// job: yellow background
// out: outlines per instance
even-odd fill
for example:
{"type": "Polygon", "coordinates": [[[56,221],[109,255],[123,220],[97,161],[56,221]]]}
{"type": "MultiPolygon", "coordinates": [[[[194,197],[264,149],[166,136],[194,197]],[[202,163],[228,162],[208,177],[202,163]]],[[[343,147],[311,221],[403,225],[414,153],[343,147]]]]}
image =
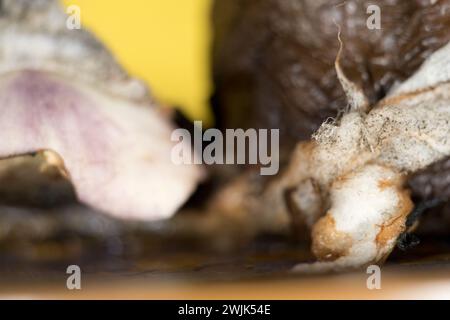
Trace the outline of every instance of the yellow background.
{"type": "Polygon", "coordinates": [[[209,15],[211,0],[62,0],[66,6],[74,4],[80,7],[82,25],[93,31],[112,51],[118,59],[127,69],[132,74],[146,81],[150,86],[154,95],[163,103],[181,108],[193,119],[199,119],[210,122],[210,114],[207,106],[211,88],[209,76],[209,54],[210,36],[209,15]]]}

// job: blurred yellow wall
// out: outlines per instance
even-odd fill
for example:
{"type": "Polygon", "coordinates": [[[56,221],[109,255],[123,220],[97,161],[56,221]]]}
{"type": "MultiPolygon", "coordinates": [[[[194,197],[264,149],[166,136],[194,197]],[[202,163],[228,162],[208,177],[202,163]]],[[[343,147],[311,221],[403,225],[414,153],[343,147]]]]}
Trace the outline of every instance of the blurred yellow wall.
{"type": "Polygon", "coordinates": [[[207,105],[211,87],[209,79],[209,49],[210,37],[209,14],[211,0],[61,0],[66,6],[74,4],[79,6],[81,10],[81,20],[83,25],[94,32],[113,52],[121,63],[134,75],[144,80],[150,85],[155,96],[163,103],[174,106],[178,106],[188,114],[192,119],[210,121],[210,113],[207,105]]]}

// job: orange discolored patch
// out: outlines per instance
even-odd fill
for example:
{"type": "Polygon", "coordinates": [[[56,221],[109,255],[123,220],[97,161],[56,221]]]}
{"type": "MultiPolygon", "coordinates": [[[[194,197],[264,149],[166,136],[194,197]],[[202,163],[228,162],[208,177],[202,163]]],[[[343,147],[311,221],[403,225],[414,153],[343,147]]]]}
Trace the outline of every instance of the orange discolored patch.
{"type": "Polygon", "coordinates": [[[333,182],[332,184],[332,188],[340,188],[347,182],[353,178],[354,174],[354,172],[351,172],[346,174],[338,176],[333,182]]]}
{"type": "Polygon", "coordinates": [[[396,185],[396,181],[394,181],[390,179],[382,179],[378,181],[378,188],[382,191],[388,188],[394,187],[396,185]]]}
{"type": "Polygon", "coordinates": [[[435,90],[438,86],[439,85],[433,85],[435,86],[431,86],[416,90],[411,92],[405,93],[391,97],[389,97],[379,102],[374,108],[375,109],[383,108],[383,107],[391,105],[397,105],[401,103],[403,101],[411,99],[421,94],[435,90]]]}
{"type": "Polygon", "coordinates": [[[397,206],[397,210],[395,216],[386,223],[382,225],[376,239],[377,246],[381,248],[385,246],[390,241],[397,238],[401,233],[405,231],[405,225],[406,219],[408,215],[411,211],[413,207],[413,203],[410,198],[409,192],[405,190],[398,189],[397,191],[399,196],[399,202],[397,206]]]}
{"type": "Polygon", "coordinates": [[[335,227],[335,221],[329,212],[315,224],[312,231],[312,251],[318,260],[327,261],[333,261],[340,257],[348,255],[350,249],[353,244],[351,236],[343,232],[337,231],[335,227]]]}

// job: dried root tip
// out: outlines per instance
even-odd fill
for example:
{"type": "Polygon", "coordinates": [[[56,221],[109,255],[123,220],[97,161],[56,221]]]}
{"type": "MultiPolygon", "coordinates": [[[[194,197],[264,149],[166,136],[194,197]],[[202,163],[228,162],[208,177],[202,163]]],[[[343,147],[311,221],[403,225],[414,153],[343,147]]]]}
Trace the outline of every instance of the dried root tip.
{"type": "Polygon", "coordinates": [[[335,68],[338,78],[343,89],[346,95],[348,102],[350,106],[350,111],[354,111],[366,113],[369,109],[369,102],[363,90],[356,84],[347,78],[340,64],[341,57],[343,49],[343,43],[341,39],[340,32],[340,26],[338,26],[339,30],[338,35],[338,40],[340,45],[338,53],[336,57],[335,64],[335,68]]]}
{"type": "Polygon", "coordinates": [[[296,271],[315,272],[332,271],[350,267],[358,267],[381,261],[388,255],[395,246],[397,238],[405,229],[406,219],[412,208],[412,203],[407,192],[402,188],[403,180],[401,175],[397,172],[382,166],[374,165],[367,165],[357,172],[339,178],[333,183],[331,191],[331,208],[326,215],[315,224],[312,233],[312,248],[313,252],[320,262],[312,264],[300,265],[295,268],[296,271]]]}

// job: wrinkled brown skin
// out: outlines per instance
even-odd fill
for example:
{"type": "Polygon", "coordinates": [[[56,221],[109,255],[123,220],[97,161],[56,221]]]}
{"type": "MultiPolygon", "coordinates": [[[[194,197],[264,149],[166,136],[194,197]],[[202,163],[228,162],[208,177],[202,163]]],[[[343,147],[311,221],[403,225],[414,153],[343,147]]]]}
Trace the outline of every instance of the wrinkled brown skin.
{"type": "MultiPolygon", "coordinates": [[[[215,32],[214,53],[215,111],[221,128],[241,127],[280,128],[280,159],[285,162],[297,141],[309,139],[312,133],[329,117],[335,117],[346,105],[345,95],[338,81],[334,68],[334,63],[339,46],[337,35],[340,26],[345,49],[341,61],[346,74],[363,88],[372,105],[384,97],[394,83],[404,80],[412,74],[430,54],[450,40],[450,0],[437,1],[433,4],[424,0],[409,1],[397,0],[368,1],[280,0],[216,0],[213,17],[215,32]],[[369,30],[366,26],[368,4],[377,4],[381,10],[381,30],[369,30]]],[[[432,198],[448,199],[450,195],[450,159],[446,159],[415,175],[408,182],[417,201],[432,198]]],[[[446,212],[450,206],[446,205],[446,212]]]]}

